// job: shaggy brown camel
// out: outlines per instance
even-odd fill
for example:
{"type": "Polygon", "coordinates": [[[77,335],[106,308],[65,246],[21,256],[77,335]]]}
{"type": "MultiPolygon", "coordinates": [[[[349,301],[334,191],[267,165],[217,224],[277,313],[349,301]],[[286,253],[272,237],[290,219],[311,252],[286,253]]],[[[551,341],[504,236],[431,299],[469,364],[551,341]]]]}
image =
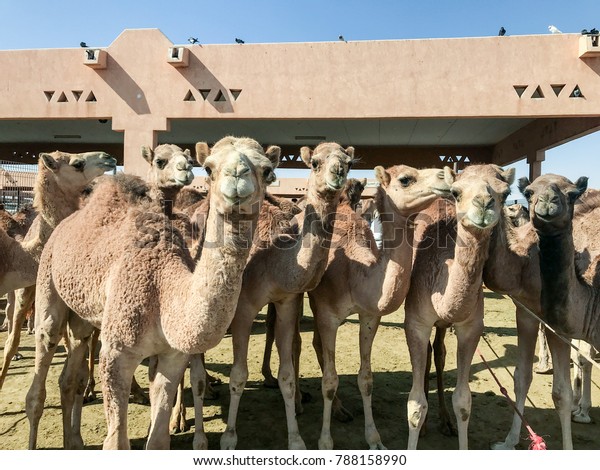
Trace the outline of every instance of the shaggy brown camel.
{"type": "Polygon", "coordinates": [[[428,349],[432,327],[442,329],[453,325],[458,339],[457,364],[457,380],[453,398],[453,408],[458,421],[459,449],[468,449],[468,426],[471,408],[471,397],[469,385],[469,374],[471,362],[478,342],[483,330],[483,300],[482,277],[484,265],[487,258],[492,230],[501,218],[503,204],[510,191],[510,186],[514,179],[514,168],[506,171],[492,165],[470,165],[455,178],[447,169],[446,176],[447,183],[452,185],[451,189],[456,205],[443,200],[420,213],[416,220],[415,253],[410,289],[405,302],[405,328],[413,372],[413,381],[407,404],[407,412],[409,432],[408,449],[416,449],[421,428],[426,418],[428,407],[424,386],[426,378],[428,349]]]}
{"type": "MultiPolygon", "coordinates": [[[[205,166],[210,182],[210,205],[201,255],[195,266],[181,232],[170,225],[160,202],[148,198],[149,186],[136,177],[106,178],[98,184],[85,207],[61,224],[44,251],[41,261],[37,287],[35,376],[27,397],[27,413],[30,423],[30,448],[34,448],[45,395],[45,381],[52,356],[64,328],[68,325],[70,342],[85,340],[92,330],[89,325],[78,325],[77,317],[101,330],[100,372],[108,434],[104,442],[104,449],[130,449],[127,428],[127,410],[133,372],[145,357],[158,356],[150,373],[151,423],[146,448],[151,449],[169,448],[169,417],[178,384],[191,355],[203,353],[220,342],[233,316],[261,205],[267,185],[275,179],[273,170],[279,162],[280,148],[273,146],[265,151],[256,141],[246,138],[226,137],[215,143],[210,152],[206,143],[197,143],[196,150],[198,161],[205,166]],[[70,243],[75,236],[80,240],[80,249],[74,251],[70,243]],[[71,316],[67,325],[67,303],[80,317],[71,316]]],[[[85,364],[84,353],[76,354],[72,347],[69,359],[76,366],[65,369],[64,376],[77,376],[85,364]]],[[[202,442],[194,441],[194,448],[207,448],[207,440],[202,432],[202,442]]],[[[201,402],[204,386],[192,388],[201,402]]],[[[194,383],[202,383],[203,375],[193,378],[194,383]]]]}
{"type": "MultiPolygon", "coordinates": [[[[188,149],[184,150],[173,144],[160,144],[153,150],[148,145],[141,148],[142,157],[149,163],[146,179],[152,189],[151,197],[157,200],[165,201],[165,213],[171,214],[173,207],[180,198],[181,190],[192,182],[194,176],[192,171],[193,167],[193,160],[188,149]]],[[[95,355],[98,344],[100,332],[96,329],[90,338],[88,346],[89,351],[88,360],[89,377],[83,396],[83,402],[95,401],[96,397],[94,372],[95,366],[95,355]]],[[[149,405],[149,399],[134,378],[132,384],[132,399],[134,403],[149,405]]],[[[195,196],[186,191],[184,204],[191,203],[195,196]]]]}
{"type": "Polygon", "coordinates": [[[324,402],[322,430],[318,443],[320,449],[332,449],[331,422],[332,408],[338,385],[338,378],[335,366],[336,335],[339,327],[350,314],[358,313],[360,322],[360,369],[358,375],[358,384],[363,401],[365,422],[365,437],[370,449],[384,449],[373,419],[371,401],[373,382],[370,361],[372,345],[381,317],[397,310],[404,300],[408,288],[412,259],[412,224],[409,220],[411,214],[429,205],[441,194],[448,194],[449,187],[445,182],[443,169],[416,169],[401,165],[385,169],[381,166],[375,167],[375,174],[380,185],[376,194],[377,205],[382,218],[386,243],[379,251],[367,222],[347,205],[340,205],[337,210],[335,235],[329,255],[327,268],[318,286],[308,294],[315,321],[313,344],[323,373],[322,382],[322,394],[324,402]]]}
{"type": "Polygon", "coordinates": [[[258,313],[264,306],[273,303],[277,314],[275,337],[279,358],[278,381],[285,405],[289,449],[306,449],[305,444],[299,432],[295,409],[296,405],[297,369],[293,363],[300,345],[295,341],[299,309],[304,293],[314,288],[321,278],[326,266],[338,202],[354,158],[354,147],[344,149],[336,143],[321,143],[313,151],[308,147],[301,147],[301,158],[311,170],[309,178],[304,210],[298,214],[297,233],[286,233],[274,238],[271,233],[261,234],[259,243],[255,246],[244,272],[244,281],[231,327],[234,355],[229,384],[230,402],[226,429],[221,438],[221,449],[235,449],[237,442],[236,424],[239,405],[248,375],[247,354],[252,324],[258,313]]]}
{"type": "MultiPolygon", "coordinates": [[[[271,361],[272,348],[275,337],[275,326],[276,316],[275,305],[271,303],[268,305],[265,323],[266,329],[266,335],[261,372],[264,378],[263,385],[268,388],[278,388],[278,382],[272,374],[271,361]]],[[[349,205],[356,212],[361,202],[361,197],[367,182],[366,178],[360,179],[352,178],[348,178],[340,197],[340,203],[349,205]]],[[[302,317],[303,312],[301,310],[297,316],[302,317]]],[[[300,309],[303,310],[303,302],[300,309]]],[[[290,214],[295,215],[290,210],[290,214]]],[[[297,335],[300,335],[298,330],[297,335]]],[[[299,359],[297,358],[297,364],[299,359]]]]}
{"type": "MultiPolygon", "coordinates": [[[[27,314],[33,306],[35,291],[35,279],[42,250],[53,231],[60,222],[78,209],[81,201],[83,191],[97,177],[116,168],[116,159],[103,152],[90,152],[75,154],[56,151],[52,153],[43,153],[39,155],[38,171],[34,188],[34,201],[33,206],[38,213],[22,243],[23,248],[30,256],[29,260],[16,268],[28,282],[17,287],[15,295],[14,325],[22,325],[27,314]]],[[[0,375],[0,391],[5,380],[11,360],[17,352],[21,334],[21,327],[14,327],[10,332],[5,343],[4,358],[0,375]]],[[[0,294],[5,292],[0,286],[0,294]]]]}

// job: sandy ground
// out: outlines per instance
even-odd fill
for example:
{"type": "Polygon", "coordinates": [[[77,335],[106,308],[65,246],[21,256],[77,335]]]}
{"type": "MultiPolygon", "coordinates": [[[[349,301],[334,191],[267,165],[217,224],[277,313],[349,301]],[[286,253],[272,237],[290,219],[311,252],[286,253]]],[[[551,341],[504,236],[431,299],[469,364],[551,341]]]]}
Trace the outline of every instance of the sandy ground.
{"type": "MultiPolygon", "coordinates": [[[[374,416],[384,444],[390,449],[405,449],[407,444],[406,402],[411,385],[410,363],[403,328],[403,309],[384,317],[374,345],[373,362],[374,381],[373,404],[374,416]]],[[[261,311],[255,323],[249,351],[249,380],[241,402],[238,423],[238,449],[286,449],[287,437],[283,401],[278,390],[263,388],[260,370],[264,345],[265,315],[261,311]]],[[[337,363],[340,380],[339,396],[354,414],[354,420],[348,423],[333,421],[332,432],[336,449],[367,449],[363,430],[362,403],[356,383],[359,362],[358,349],[358,320],[354,315],[340,328],[338,335],[337,363]]],[[[512,410],[480,358],[476,354],[471,371],[471,385],[473,404],[469,433],[469,446],[473,449],[489,449],[490,443],[504,438],[512,419],[512,410]]],[[[34,338],[23,332],[21,351],[25,359],[13,363],[0,397],[0,449],[26,449],[29,426],[24,410],[25,395],[31,381],[34,352],[34,338]]],[[[503,385],[512,393],[512,379],[517,351],[514,307],[510,301],[487,291],[486,296],[486,328],[479,349],[503,385]]],[[[319,367],[311,344],[313,319],[308,308],[302,322],[303,352],[301,360],[301,387],[314,397],[298,418],[300,430],[308,449],[316,449],[322,418],[322,404],[319,367]]],[[[207,354],[208,369],[223,381],[218,399],[205,403],[204,418],[210,449],[219,450],[219,439],[225,427],[229,399],[228,376],[232,359],[230,337],[225,337],[220,345],[207,354]]],[[[560,425],[551,400],[551,375],[535,375],[526,408],[526,416],[533,430],[544,438],[549,449],[561,449],[560,425]]],[[[38,445],[44,449],[60,449],[62,445],[60,406],[57,382],[65,357],[65,351],[61,346],[49,373],[46,406],[42,419],[38,445]]],[[[98,401],[85,406],[83,412],[83,438],[87,449],[101,449],[106,430],[100,393],[98,401]]],[[[436,381],[431,375],[429,432],[419,440],[419,449],[458,449],[458,438],[444,436],[438,431],[436,381]]],[[[129,434],[133,449],[143,449],[149,421],[149,407],[129,404],[129,434]]],[[[575,449],[600,449],[600,429],[597,424],[598,410],[592,409],[593,424],[572,424],[575,449]]],[[[190,389],[184,394],[191,431],[172,436],[172,449],[192,449],[194,414],[190,389]]],[[[446,401],[451,410],[451,394],[455,381],[455,337],[451,333],[447,337],[448,354],[445,378],[446,401]]],[[[593,404],[600,403],[597,370],[593,371],[593,404]]],[[[141,366],[135,374],[142,387],[147,385],[147,367],[141,366]]],[[[529,442],[523,431],[520,449],[526,449],[529,442]]],[[[0,333],[0,345],[4,344],[7,333],[0,333]]],[[[277,371],[277,359],[274,353],[273,370],[277,371]]]]}

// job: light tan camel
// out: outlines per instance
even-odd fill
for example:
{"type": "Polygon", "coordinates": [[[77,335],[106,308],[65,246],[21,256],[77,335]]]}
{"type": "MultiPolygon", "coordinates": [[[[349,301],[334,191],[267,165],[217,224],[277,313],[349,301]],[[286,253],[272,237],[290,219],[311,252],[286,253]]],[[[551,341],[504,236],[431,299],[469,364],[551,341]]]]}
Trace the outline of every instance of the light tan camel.
{"type": "Polygon", "coordinates": [[[446,328],[453,324],[458,342],[457,361],[457,380],[453,398],[453,407],[458,423],[459,449],[468,449],[468,426],[471,410],[471,397],[469,385],[469,374],[471,362],[478,342],[483,330],[483,305],[482,272],[487,258],[492,230],[501,218],[503,204],[510,191],[510,186],[514,179],[514,168],[506,171],[492,165],[470,165],[455,179],[450,172],[445,172],[456,204],[444,201],[422,212],[416,219],[415,254],[410,288],[405,303],[405,328],[413,372],[413,381],[407,404],[407,412],[409,432],[408,449],[416,449],[421,428],[426,418],[428,406],[423,387],[426,379],[428,349],[432,328],[446,328]]]}
{"type": "MultiPolygon", "coordinates": [[[[176,205],[179,200],[182,189],[191,183],[194,178],[193,170],[193,160],[188,149],[182,149],[178,146],[173,144],[160,144],[154,149],[144,145],[141,149],[142,156],[149,164],[146,179],[151,188],[150,197],[156,200],[164,201],[163,209],[167,215],[171,216],[176,205]]],[[[83,396],[83,402],[95,401],[96,397],[94,372],[95,366],[95,355],[99,339],[100,331],[96,329],[90,339],[88,346],[89,350],[88,363],[89,376],[83,396]]],[[[132,384],[132,402],[140,404],[149,405],[149,399],[134,378],[132,384]]],[[[195,199],[191,192],[186,192],[184,204],[191,203],[195,199]]]]}
{"type": "Polygon", "coordinates": [[[365,438],[370,449],[385,449],[373,419],[371,400],[373,385],[370,358],[373,341],[382,315],[394,312],[402,303],[408,290],[412,258],[412,224],[409,220],[411,214],[429,205],[441,194],[448,194],[449,187],[445,182],[443,169],[416,169],[402,165],[385,169],[381,166],[375,167],[375,174],[380,185],[376,194],[377,205],[383,221],[385,243],[382,249],[378,250],[367,222],[347,205],[340,205],[337,210],[335,235],[329,256],[327,268],[318,286],[308,294],[315,321],[313,344],[323,373],[322,382],[322,394],[324,402],[322,430],[318,443],[320,449],[332,449],[331,422],[332,408],[338,385],[338,378],[335,365],[336,335],[339,327],[350,314],[358,313],[360,322],[360,369],[358,375],[358,386],[363,400],[365,423],[365,438]]]}
{"type": "MultiPolygon", "coordinates": [[[[271,361],[272,348],[275,337],[275,328],[276,314],[275,305],[271,303],[268,305],[265,323],[266,331],[265,343],[261,371],[264,378],[263,385],[268,388],[278,388],[278,382],[272,374],[271,361]]],[[[367,182],[366,178],[360,179],[352,178],[348,178],[340,197],[340,203],[349,205],[356,212],[361,204],[361,197],[367,182]]],[[[291,216],[295,215],[293,211],[287,211],[291,216]]],[[[297,316],[301,317],[303,313],[301,310],[297,316]]],[[[300,308],[303,310],[303,301],[300,308]]],[[[302,399],[308,399],[308,396],[302,399]]],[[[295,334],[299,335],[299,331],[295,334]]]]}
{"type": "MultiPolygon", "coordinates": [[[[34,205],[37,215],[22,243],[23,249],[31,256],[28,261],[14,269],[29,281],[22,284],[16,289],[15,300],[14,325],[22,325],[27,313],[32,309],[35,293],[35,279],[42,250],[53,231],[60,222],[79,208],[83,191],[97,177],[116,168],[116,159],[103,152],[90,152],[75,154],[56,151],[52,153],[43,153],[39,155],[38,171],[34,188],[34,205]]],[[[21,327],[14,327],[10,332],[5,343],[4,358],[0,375],[0,391],[5,380],[11,360],[17,352],[21,334],[21,327]]],[[[0,293],[4,292],[0,286],[0,293]]]]}
{"type": "Polygon", "coordinates": [[[338,203],[354,158],[354,147],[344,149],[336,143],[321,143],[313,151],[308,147],[301,147],[301,158],[311,170],[309,178],[304,209],[298,216],[297,233],[285,233],[275,238],[269,231],[262,236],[252,253],[244,272],[244,280],[231,328],[234,353],[234,361],[229,380],[230,402],[226,429],[221,438],[221,449],[235,449],[237,442],[236,424],[240,400],[248,377],[247,355],[252,323],[263,306],[274,303],[277,315],[275,337],[279,358],[278,381],[285,405],[289,449],[306,449],[305,444],[299,432],[295,409],[296,405],[297,369],[294,365],[294,357],[299,357],[296,331],[303,294],[316,286],[325,271],[338,203]]]}
{"type": "MultiPolygon", "coordinates": [[[[147,197],[150,188],[136,177],[105,178],[95,189],[85,207],[61,224],[44,251],[40,265],[36,295],[36,359],[34,380],[28,393],[26,410],[30,423],[30,448],[34,448],[45,395],[45,381],[51,359],[64,327],[69,326],[69,343],[86,340],[85,334],[91,334],[90,324],[101,330],[100,372],[108,434],[104,442],[104,449],[130,449],[127,428],[127,410],[132,378],[136,367],[145,357],[158,356],[150,373],[151,421],[147,449],[169,448],[169,417],[178,384],[191,355],[203,353],[220,342],[233,316],[260,208],[267,185],[275,179],[273,170],[279,162],[280,147],[270,147],[265,151],[254,139],[227,137],[215,143],[210,152],[206,143],[197,143],[196,150],[198,161],[205,166],[210,182],[210,205],[201,255],[195,267],[181,232],[169,224],[160,202],[147,197]],[[71,316],[67,325],[67,303],[80,317],[71,316]],[[71,242],[76,237],[79,241],[78,249],[74,251],[71,242]],[[77,325],[79,317],[89,325],[77,325]]],[[[64,375],[67,383],[76,383],[85,362],[85,350],[72,347],[64,375]]],[[[207,441],[202,432],[202,442],[194,441],[194,448],[207,448],[207,441]]],[[[201,401],[204,386],[192,388],[201,401]]],[[[202,383],[203,375],[193,378],[195,383],[202,383]]]]}

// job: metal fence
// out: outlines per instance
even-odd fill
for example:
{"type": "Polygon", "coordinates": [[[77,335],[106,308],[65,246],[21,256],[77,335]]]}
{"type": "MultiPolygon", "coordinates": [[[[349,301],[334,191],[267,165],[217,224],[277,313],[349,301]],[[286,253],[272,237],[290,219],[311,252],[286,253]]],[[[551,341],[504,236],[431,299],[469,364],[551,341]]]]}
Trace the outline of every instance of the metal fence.
{"type": "Polygon", "coordinates": [[[33,164],[24,164],[0,160],[0,201],[4,206],[5,210],[14,213],[24,206],[33,203],[33,189],[35,182],[38,169],[37,165],[33,164]]]}

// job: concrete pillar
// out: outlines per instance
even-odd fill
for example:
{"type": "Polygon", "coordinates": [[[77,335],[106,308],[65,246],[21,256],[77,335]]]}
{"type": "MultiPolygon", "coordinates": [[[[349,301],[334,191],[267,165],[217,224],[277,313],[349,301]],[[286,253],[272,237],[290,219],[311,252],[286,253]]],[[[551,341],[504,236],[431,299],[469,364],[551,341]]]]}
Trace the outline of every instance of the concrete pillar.
{"type": "Polygon", "coordinates": [[[542,163],[545,159],[545,150],[538,150],[527,155],[527,161],[529,165],[529,180],[532,181],[542,174],[542,163]]]}
{"type": "Polygon", "coordinates": [[[141,152],[142,146],[149,146],[153,149],[157,146],[158,136],[158,131],[150,129],[125,129],[124,134],[124,171],[129,174],[133,174],[145,178],[147,174],[149,167],[148,163],[143,158],[141,152]]]}

